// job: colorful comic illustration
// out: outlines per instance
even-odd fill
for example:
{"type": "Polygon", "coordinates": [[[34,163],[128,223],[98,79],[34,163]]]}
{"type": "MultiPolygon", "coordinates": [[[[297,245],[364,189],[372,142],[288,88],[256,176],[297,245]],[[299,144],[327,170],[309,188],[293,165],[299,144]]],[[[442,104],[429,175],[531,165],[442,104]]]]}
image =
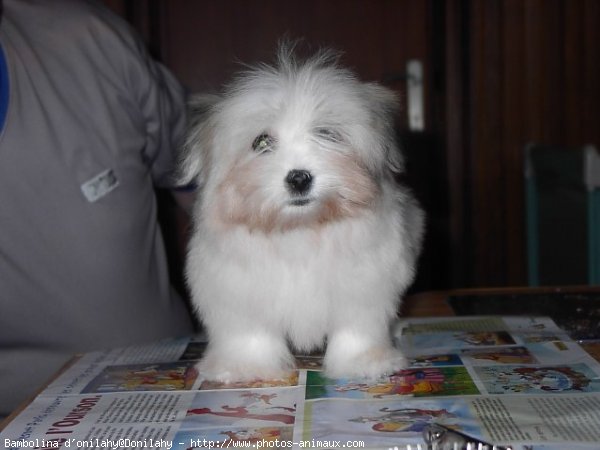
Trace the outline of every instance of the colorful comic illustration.
{"type": "Polygon", "coordinates": [[[572,342],[559,341],[543,341],[527,344],[527,346],[509,347],[500,347],[477,350],[471,349],[461,351],[461,358],[473,365],[480,366],[485,366],[501,364],[534,364],[540,366],[559,364],[564,365],[575,364],[585,360],[587,356],[580,346],[572,342]]]}
{"type": "Polygon", "coordinates": [[[558,364],[565,365],[575,364],[584,361],[589,357],[583,349],[573,341],[555,340],[553,341],[539,342],[526,344],[531,353],[535,355],[537,361],[536,364],[541,366],[558,364]]]}
{"type": "Polygon", "coordinates": [[[432,367],[430,368],[415,368],[402,370],[390,375],[384,376],[373,382],[367,382],[360,380],[339,379],[335,380],[328,379],[319,372],[309,370],[307,374],[306,399],[325,398],[358,398],[366,399],[370,398],[381,399],[404,395],[409,395],[417,397],[434,396],[469,395],[479,393],[473,381],[464,367],[432,367]]]}
{"type": "Polygon", "coordinates": [[[409,364],[411,368],[422,367],[454,366],[458,366],[462,365],[462,361],[458,355],[454,354],[443,354],[439,355],[433,355],[417,356],[410,358],[410,362],[409,364]]]}
{"type": "Polygon", "coordinates": [[[188,362],[179,362],[167,363],[108,366],[83,389],[81,393],[101,393],[135,391],[175,391],[191,389],[198,376],[197,370],[194,365],[194,361],[188,362]]]}
{"type": "Polygon", "coordinates": [[[489,394],[559,394],[564,393],[569,394],[587,392],[600,392],[600,378],[584,363],[560,366],[528,367],[515,365],[476,367],[474,368],[489,394]]]}
{"type": "Polygon", "coordinates": [[[199,391],[188,408],[186,417],[183,424],[183,429],[210,428],[256,428],[290,426],[294,424],[295,420],[297,398],[301,397],[303,388],[289,388],[250,390],[199,391]]]}
{"type": "Polygon", "coordinates": [[[564,340],[565,336],[557,333],[545,333],[529,332],[525,332],[520,335],[522,340],[526,344],[547,342],[564,340]]]}
{"type": "Polygon", "coordinates": [[[286,377],[279,379],[267,380],[259,379],[236,382],[230,382],[226,383],[222,382],[206,380],[201,383],[200,390],[210,390],[233,389],[253,389],[275,387],[282,387],[297,386],[299,374],[297,370],[296,370],[289,373],[286,377]]]}
{"type": "Polygon", "coordinates": [[[410,335],[403,338],[405,339],[404,346],[421,352],[433,349],[461,349],[500,346],[515,345],[516,343],[512,336],[507,331],[447,331],[434,333],[410,335]]]}
{"type": "Polygon", "coordinates": [[[489,363],[502,364],[534,364],[539,362],[536,358],[526,347],[519,346],[517,347],[510,347],[496,348],[483,351],[481,350],[462,350],[461,357],[471,360],[475,364],[480,364],[484,361],[487,366],[489,363]]]}
{"type": "Polygon", "coordinates": [[[327,399],[308,401],[305,407],[303,439],[308,440],[330,441],[339,440],[343,442],[354,439],[364,441],[367,447],[386,445],[390,447],[408,443],[422,442],[422,434],[425,427],[434,422],[470,435],[479,435],[481,432],[466,403],[461,400],[435,399],[407,399],[382,401],[378,400],[370,401],[327,399]]]}
{"type": "Polygon", "coordinates": [[[293,436],[293,427],[278,427],[270,426],[268,427],[260,427],[230,428],[226,427],[214,429],[203,429],[182,431],[176,434],[173,440],[173,449],[178,450],[189,450],[207,448],[223,448],[236,447],[236,443],[247,443],[249,447],[260,443],[263,447],[278,449],[277,444],[283,441],[290,442],[293,436]]]}
{"type": "Polygon", "coordinates": [[[450,320],[446,319],[439,320],[435,318],[414,319],[407,323],[401,324],[400,330],[403,335],[418,334],[434,334],[442,332],[462,331],[479,332],[483,332],[492,330],[497,331],[505,331],[509,329],[503,318],[495,316],[485,316],[483,317],[470,318],[464,317],[454,317],[450,320]]]}

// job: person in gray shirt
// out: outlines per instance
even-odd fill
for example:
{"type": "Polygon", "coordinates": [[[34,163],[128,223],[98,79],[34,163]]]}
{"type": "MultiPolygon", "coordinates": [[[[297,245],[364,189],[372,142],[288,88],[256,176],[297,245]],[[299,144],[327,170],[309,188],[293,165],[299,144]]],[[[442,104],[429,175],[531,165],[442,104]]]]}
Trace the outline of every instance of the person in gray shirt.
{"type": "Polygon", "coordinates": [[[148,342],[164,337],[190,334],[194,330],[187,308],[170,285],[164,246],[157,218],[157,205],[153,186],[172,187],[175,150],[185,130],[184,90],[167,70],[149,57],[143,44],[126,23],[99,4],[82,0],[4,0],[0,28],[0,417],[7,414],[37,389],[76,352],[148,342]]]}

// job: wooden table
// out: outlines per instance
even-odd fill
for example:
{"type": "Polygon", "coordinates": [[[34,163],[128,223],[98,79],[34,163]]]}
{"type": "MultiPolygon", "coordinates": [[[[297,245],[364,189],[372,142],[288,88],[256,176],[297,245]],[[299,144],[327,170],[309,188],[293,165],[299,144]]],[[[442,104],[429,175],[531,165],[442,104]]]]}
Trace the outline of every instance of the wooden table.
{"type": "Polygon", "coordinates": [[[535,294],[566,293],[600,293],[600,286],[568,286],[564,287],[516,287],[494,288],[461,289],[442,291],[432,291],[414,294],[407,297],[404,301],[401,308],[401,315],[408,317],[451,316],[456,315],[446,300],[452,296],[467,296],[471,295],[476,296],[494,295],[535,294]]]}

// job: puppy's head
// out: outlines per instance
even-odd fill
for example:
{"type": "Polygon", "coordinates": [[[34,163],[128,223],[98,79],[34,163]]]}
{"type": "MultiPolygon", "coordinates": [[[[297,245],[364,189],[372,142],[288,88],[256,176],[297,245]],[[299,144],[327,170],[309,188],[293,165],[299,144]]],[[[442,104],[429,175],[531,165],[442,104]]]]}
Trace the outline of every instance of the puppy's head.
{"type": "Polygon", "coordinates": [[[298,62],[287,47],[281,46],[277,65],[257,67],[243,73],[218,97],[198,97],[192,103],[192,108],[197,114],[189,135],[181,165],[183,182],[195,180],[202,188],[201,202],[204,219],[214,221],[223,226],[238,225],[265,232],[279,232],[301,227],[314,227],[362,214],[374,205],[381,192],[381,183],[393,171],[402,170],[402,160],[395,143],[391,116],[396,108],[396,98],[392,92],[376,84],[362,83],[349,71],[338,67],[335,54],[324,50],[306,61],[298,62]]]}

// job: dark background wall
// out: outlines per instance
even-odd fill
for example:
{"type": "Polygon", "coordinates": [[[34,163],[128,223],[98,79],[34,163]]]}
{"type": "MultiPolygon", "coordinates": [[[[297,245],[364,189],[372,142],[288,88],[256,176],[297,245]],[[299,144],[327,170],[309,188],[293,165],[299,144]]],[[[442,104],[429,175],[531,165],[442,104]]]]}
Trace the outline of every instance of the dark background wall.
{"type": "Polygon", "coordinates": [[[455,287],[521,285],[527,283],[524,216],[523,149],[529,141],[574,147],[589,143],[600,144],[600,0],[163,0],[104,0],[107,5],[130,21],[142,34],[155,55],[167,65],[191,91],[215,91],[240,67],[238,62],[270,61],[279,37],[304,38],[310,47],[332,46],[344,52],[343,61],[365,79],[378,81],[397,91],[402,100],[406,99],[405,63],[414,58],[423,62],[425,74],[425,131],[416,133],[408,130],[406,109],[398,119],[399,135],[409,159],[407,181],[414,188],[429,214],[427,244],[415,290],[455,287]]]}

